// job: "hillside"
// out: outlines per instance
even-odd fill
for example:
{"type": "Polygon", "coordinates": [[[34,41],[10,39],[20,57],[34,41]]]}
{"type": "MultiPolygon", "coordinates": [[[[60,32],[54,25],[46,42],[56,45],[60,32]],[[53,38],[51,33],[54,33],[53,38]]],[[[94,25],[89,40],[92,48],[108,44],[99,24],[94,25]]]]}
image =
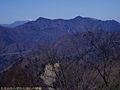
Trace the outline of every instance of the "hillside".
{"type": "Polygon", "coordinates": [[[0,74],[0,85],[3,86],[9,87],[13,86],[17,87],[21,86],[24,87],[28,86],[30,87],[37,86],[42,87],[43,90],[49,90],[53,89],[60,90],[58,89],[65,90],[119,90],[120,86],[119,81],[120,83],[120,77],[119,79],[120,73],[119,74],[120,68],[120,60],[119,62],[120,56],[120,32],[111,32],[97,31],[93,32],[87,31],[89,32],[83,32],[67,35],[62,36],[49,45],[39,47],[33,47],[35,48],[32,52],[25,56],[21,56],[20,58],[15,60],[14,63],[9,65],[9,67],[4,69],[0,74]],[[41,52],[40,54],[36,53],[35,52],[41,52]],[[35,53],[34,55],[33,52],[35,53]]]}
{"type": "MultiPolygon", "coordinates": [[[[73,33],[90,31],[94,32],[100,30],[102,30],[106,32],[118,32],[120,29],[120,23],[114,20],[109,20],[105,21],[79,16],[72,19],[65,20],[63,19],[49,19],[43,18],[41,17],[34,21],[31,21],[22,25],[18,26],[14,28],[10,28],[0,27],[0,55],[1,53],[0,60],[1,58],[0,63],[1,70],[10,64],[14,62],[14,60],[22,56],[22,55],[24,56],[24,54],[13,54],[11,56],[11,53],[14,53],[21,52],[21,53],[25,51],[26,52],[32,49],[33,49],[39,45],[44,45],[48,44],[49,47],[49,43],[50,44],[59,38],[65,35],[69,34],[73,34],[73,33]]],[[[29,53],[26,53],[25,55],[28,54],[29,56],[29,53]]]]}

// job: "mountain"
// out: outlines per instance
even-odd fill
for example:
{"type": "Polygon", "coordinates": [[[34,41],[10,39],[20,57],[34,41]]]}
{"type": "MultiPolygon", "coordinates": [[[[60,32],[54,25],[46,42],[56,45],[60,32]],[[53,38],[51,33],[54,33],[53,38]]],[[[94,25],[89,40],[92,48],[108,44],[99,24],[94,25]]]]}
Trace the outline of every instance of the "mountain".
{"type": "MultiPolygon", "coordinates": [[[[19,52],[27,52],[26,54],[30,55],[28,53],[28,51],[32,51],[33,48],[39,45],[44,45],[48,44],[48,45],[56,40],[61,37],[65,35],[68,35],[80,32],[92,31],[93,32],[97,31],[102,30],[106,32],[116,32],[120,31],[120,23],[114,20],[110,20],[104,21],[91,18],[78,16],[72,19],[65,20],[63,19],[49,19],[41,17],[34,21],[31,21],[21,25],[17,26],[13,28],[9,28],[0,26],[0,69],[2,70],[4,65],[4,67],[5,67],[9,65],[9,64],[14,62],[15,59],[21,57],[21,55],[19,52]]],[[[25,55],[25,54],[21,54],[23,55],[25,55]]]]}
{"type": "MultiPolygon", "coordinates": [[[[100,87],[101,85],[101,88],[105,88],[102,86],[106,84],[104,82],[103,80],[96,69],[97,65],[98,66],[103,68],[99,71],[103,72],[104,71],[103,66],[104,68],[104,61],[103,63],[99,63],[94,66],[96,66],[95,69],[91,65],[93,64],[89,63],[85,63],[87,62],[82,63],[79,61],[71,60],[72,58],[65,60],[66,58],[63,57],[63,61],[57,61],[60,63],[56,63],[56,59],[60,60],[58,59],[61,59],[53,56],[51,62],[51,57],[49,56],[43,55],[45,56],[39,55],[38,56],[30,57],[26,57],[18,59],[15,64],[12,65],[12,66],[2,73],[0,73],[0,85],[3,87],[16,87],[20,86],[25,87],[33,87],[38,86],[42,88],[42,90],[49,90],[53,88],[59,88],[63,87],[64,83],[61,83],[62,82],[65,82],[66,79],[67,83],[66,85],[70,87],[70,89],[67,89],[68,90],[70,90],[71,88],[72,86],[77,87],[76,84],[82,80],[77,78],[78,76],[84,78],[84,82],[88,80],[92,82],[96,82],[97,80],[97,83],[95,83],[95,87],[91,85],[90,89],[84,89],[87,90],[101,90],[100,87]],[[63,79],[63,74],[66,77],[64,78],[63,79]],[[54,86],[54,87],[52,86],[53,84],[54,86]],[[54,69],[51,68],[53,67],[54,69]],[[55,58],[55,62],[54,60],[55,58]],[[96,77],[97,74],[97,78],[96,77]],[[94,79],[95,77],[96,79],[94,79]],[[62,81],[60,82],[58,81],[62,81]],[[60,85],[62,84],[62,86],[60,85]],[[65,73],[62,73],[63,72],[65,73]]],[[[107,62],[106,70],[109,74],[110,72],[110,79],[111,79],[109,88],[112,88],[111,90],[119,90],[118,88],[120,87],[119,83],[120,81],[119,77],[120,73],[119,74],[120,68],[120,57],[118,57],[116,61],[115,57],[113,58],[110,58],[110,61],[108,59],[107,62]],[[117,88],[116,86],[117,84],[117,88]],[[111,60],[112,59],[112,62],[111,60]]],[[[74,38],[74,35],[70,35],[72,36],[64,36],[65,42],[64,42],[65,44],[67,40],[69,43],[68,39],[74,38]]],[[[80,34],[78,34],[80,38],[81,37],[85,35],[80,34]]],[[[81,90],[79,89],[72,89],[73,90],[81,90]]],[[[59,39],[58,41],[57,39],[56,43],[59,42],[59,39]]],[[[62,38],[60,38],[60,40],[61,42],[62,40],[62,38]]],[[[71,44],[67,44],[68,47],[71,44]]],[[[82,84],[86,85],[86,82],[82,84]]],[[[62,90],[66,90],[66,89],[60,89],[62,90]]],[[[105,35],[105,33],[101,34],[104,35],[105,35]]],[[[86,58],[83,59],[86,60],[86,58]]],[[[106,89],[107,88],[103,89],[106,90],[106,89]]],[[[101,33],[97,34],[98,35],[101,33]]],[[[113,54],[112,57],[114,56],[113,54]]],[[[107,89],[109,90],[111,89],[107,89]]]]}
{"type": "Polygon", "coordinates": [[[24,21],[16,21],[11,24],[0,24],[1,26],[6,27],[11,27],[12,28],[26,23],[30,21],[28,20],[24,21]]]}
{"type": "Polygon", "coordinates": [[[16,42],[22,43],[26,42],[27,43],[33,44],[40,43],[40,44],[44,43],[48,43],[58,38],[59,37],[63,36],[62,35],[75,33],[78,32],[84,32],[89,30],[90,31],[94,31],[98,30],[109,31],[115,32],[116,31],[120,31],[120,23],[114,20],[110,20],[104,21],[99,20],[90,18],[86,18],[78,16],[79,17],[77,17],[73,19],[63,20],[65,19],[53,19],[53,20],[40,17],[41,18],[39,18],[35,21],[31,21],[24,24],[16,27],[9,30],[10,29],[6,30],[13,35],[9,35],[12,40],[16,42]]]}
{"type": "Polygon", "coordinates": [[[0,26],[0,86],[5,87],[27,87],[33,87],[37,86],[44,87],[41,89],[45,90],[54,88],[57,89],[61,88],[61,90],[70,90],[72,86],[72,90],[78,90],[82,89],[89,90],[99,90],[108,88],[108,90],[119,90],[120,84],[120,78],[119,80],[120,72],[119,74],[120,68],[120,60],[119,62],[120,56],[120,23],[114,20],[110,20],[104,21],[91,18],[84,17],[78,16],[78,17],[71,19],[66,20],[62,19],[53,19],[53,20],[40,17],[35,21],[28,22],[22,25],[12,28],[4,27],[0,26]],[[105,83],[104,79],[108,81],[108,86],[105,87],[105,83]],[[53,68],[50,67],[53,66],[53,68]]]}
{"type": "Polygon", "coordinates": [[[120,41],[120,32],[107,32],[101,31],[98,31],[94,32],[83,32],[69,35],[65,35],[59,38],[50,45],[50,50],[51,52],[55,51],[56,52],[55,54],[59,57],[61,57],[65,55],[67,57],[71,60],[79,60],[81,54],[81,57],[85,55],[86,57],[86,54],[89,60],[90,61],[94,62],[94,61],[98,63],[101,56],[97,55],[99,51],[99,49],[104,48],[102,49],[108,50],[109,55],[111,56],[113,52],[115,49],[115,52],[116,50],[118,55],[120,52],[119,53],[120,41]],[[114,50],[112,49],[114,48],[114,50]]]}
{"type": "Polygon", "coordinates": [[[42,44],[43,43],[48,43],[57,39],[57,38],[62,36],[62,35],[74,33],[79,32],[84,32],[88,30],[93,31],[99,30],[108,31],[119,31],[120,29],[120,23],[116,21],[112,20],[103,21],[99,20],[97,20],[89,18],[77,17],[73,19],[66,20],[60,19],[55,19],[53,20],[40,17],[36,21],[32,21],[22,25],[15,27],[14,29],[18,37],[19,36],[20,36],[18,41],[26,42],[31,44],[36,43],[34,44],[38,43],[42,44]]]}
{"type": "Polygon", "coordinates": [[[2,48],[1,52],[4,49],[4,53],[6,49],[5,48],[9,49],[8,48],[8,45],[10,49],[12,47],[10,46],[14,46],[14,44],[19,44],[20,47],[21,45],[25,47],[31,47],[35,46],[39,44],[48,44],[54,41],[60,37],[67,34],[71,34],[79,32],[91,31],[95,31],[102,30],[108,32],[115,32],[120,31],[120,23],[114,20],[109,20],[105,21],[89,18],[79,16],[72,19],[65,20],[63,19],[53,19],[53,20],[40,17],[35,21],[31,21],[24,24],[16,27],[14,28],[10,28],[0,27],[0,43],[5,45],[2,45],[1,44],[0,48],[2,48]],[[3,47],[4,46],[4,48],[3,47]]]}

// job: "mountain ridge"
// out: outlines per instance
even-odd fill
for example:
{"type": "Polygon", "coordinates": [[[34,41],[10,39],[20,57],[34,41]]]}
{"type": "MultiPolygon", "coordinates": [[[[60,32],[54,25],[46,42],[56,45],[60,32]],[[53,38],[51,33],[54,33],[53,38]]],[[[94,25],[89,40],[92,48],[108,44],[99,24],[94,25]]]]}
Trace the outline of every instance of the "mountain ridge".
{"type": "Polygon", "coordinates": [[[25,20],[23,21],[16,21],[10,24],[0,24],[0,26],[6,27],[13,28],[15,27],[26,23],[30,21],[29,20],[25,20]]]}
{"type": "MultiPolygon", "coordinates": [[[[116,21],[112,20],[104,21],[94,19],[94,20],[90,18],[85,18],[78,16],[78,17],[71,19],[66,20],[62,19],[49,19],[43,18],[41,17],[34,21],[31,21],[19,26],[12,28],[0,27],[0,45],[1,43],[0,49],[0,53],[16,52],[24,50],[24,51],[32,48],[38,45],[43,45],[51,43],[64,35],[67,35],[76,33],[89,31],[94,32],[100,30],[102,30],[106,32],[116,32],[120,31],[120,23],[116,21]]],[[[13,61],[17,58],[16,57],[18,58],[18,56],[13,55],[12,58],[8,56],[6,56],[0,57],[0,62],[2,62],[0,65],[0,67],[4,66],[5,65],[9,65],[5,63],[11,62],[10,59],[13,61]],[[4,65],[3,64],[4,62],[4,65]]]]}

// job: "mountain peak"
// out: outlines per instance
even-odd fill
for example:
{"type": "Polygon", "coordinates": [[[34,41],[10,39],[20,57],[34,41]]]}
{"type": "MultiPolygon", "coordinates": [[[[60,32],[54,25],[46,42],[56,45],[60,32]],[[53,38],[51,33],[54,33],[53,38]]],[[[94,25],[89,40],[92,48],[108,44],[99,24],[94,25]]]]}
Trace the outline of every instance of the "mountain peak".
{"type": "Polygon", "coordinates": [[[115,23],[119,23],[119,22],[113,19],[112,20],[108,20],[115,23]]]}
{"type": "Polygon", "coordinates": [[[36,21],[46,20],[50,20],[50,19],[42,17],[39,17],[36,21]]]}
{"type": "Polygon", "coordinates": [[[90,20],[99,20],[95,18],[86,17],[78,16],[73,19],[78,20],[85,19],[90,20]]]}
{"type": "Polygon", "coordinates": [[[82,19],[84,17],[80,16],[78,16],[73,19],[82,19]]]}

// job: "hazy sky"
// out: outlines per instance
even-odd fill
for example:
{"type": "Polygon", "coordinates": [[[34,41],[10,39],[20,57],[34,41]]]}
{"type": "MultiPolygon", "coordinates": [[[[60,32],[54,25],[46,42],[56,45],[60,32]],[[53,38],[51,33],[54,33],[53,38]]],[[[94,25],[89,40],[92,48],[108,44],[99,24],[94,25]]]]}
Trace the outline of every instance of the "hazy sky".
{"type": "Polygon", "coordinates": [[[13,22],[17,20],[23,20],[30,19],[34,20],[38,18],[39,17],[44,17],[53,19],[54,18],[65,18],[65,19],[69,18],[73,18],[77,16],[91,17],[99,19],[114,19],[120,22],[120,0],[0,0],[0,23],[9,23],[13,22]]]}

